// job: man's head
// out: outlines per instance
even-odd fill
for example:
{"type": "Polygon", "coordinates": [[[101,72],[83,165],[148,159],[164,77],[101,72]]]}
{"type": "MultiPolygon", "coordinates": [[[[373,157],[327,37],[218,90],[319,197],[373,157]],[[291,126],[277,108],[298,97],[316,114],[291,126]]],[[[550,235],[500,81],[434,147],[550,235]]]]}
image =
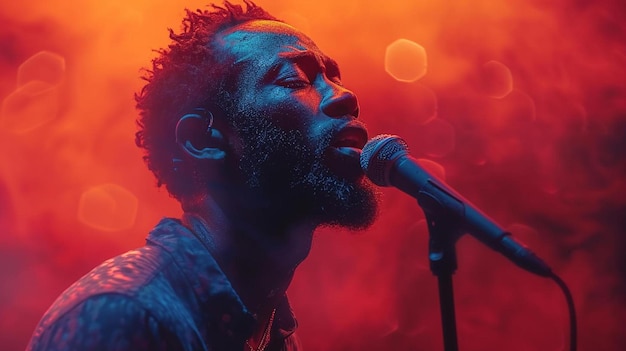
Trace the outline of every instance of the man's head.
{"type": "Polygon", "coordinates": [[[165,184],[172,195],[184,202],[189,199],[216,191],[214,184],[221,188],[239,186],[238,195],[244,194],[255,200],[264,199],[258,210],[270,216],[280,215],[297,220],[309,219],[319,223],[363,227],[372,222],[376,208],[376,201],[369,182],[363,177],[354,148],[361,148],[368,138],[364,127],[357,121],[358,103],[355,95],[342,86],[337,64],[317,48],[313,41],[292,27],[276,20],[259,8],[249,3],[247,11],[227,3],[225,9],[218,9],[222,25],[208,24],[201,20],[207,13],[188,13],[184,34],[171,36],[176,42],[157,59],[147,86],[138,97],[138,105],[142,112],[140,123],[144,129],[138,133],[139,144],[147,149],[146,160],[160,182],[165,184]],[[199,123],[203,118],[200,113],[181,121],[181,116],[198,107],[206,109],[214,116],[215,130],[205,135],[206,124],[199,123]],[[177,60],[185,60],[186,70],[182,75],[162,73],[177,60]],[[225,21],[223,11],[233,12],[241,20],[225,21]],[[155,113],[159,118],[160,125],[152,126],[155,113]],[[181,161],[181,167],[172,164],[172,159],[181,161]],[[174,99],[164,100],[162,95],[173,95],[174,99]],[[189,43],[183,42],[194,37],[201,38],[189,43]],[[190,61],[184,53],[197,57],[190,61]],[[184,89],[177,92],[166,91],[184,89]]]}
{"type": "Polygon", "coordinates": [[[253,19],[275,19],[260,7],[248,2],[246,10],[239,6],[226,2],[223,7],[213,6],[212,11],[186,11],[181,34],[170,29],[171,42],[167,49],[161,49],[143,78],[147,83],[135,97],[140,115],[138,122],[140,129],[136,134],[136,144],[146,151],[144,158],[150,170],[155,174],[159,186],[164,185],[172,196],[180,200],[196,191],[198,184],[180,180],[189,175],[182,172],[190,172],[189,166],[184,169],[177,164],[180,157],[174,131],[181,116],[192,111],[196,108],[212,105],[221,102],[229,68],[217,62],[216,54],[212,44],[215,34],[221,30],[253,19]]]}

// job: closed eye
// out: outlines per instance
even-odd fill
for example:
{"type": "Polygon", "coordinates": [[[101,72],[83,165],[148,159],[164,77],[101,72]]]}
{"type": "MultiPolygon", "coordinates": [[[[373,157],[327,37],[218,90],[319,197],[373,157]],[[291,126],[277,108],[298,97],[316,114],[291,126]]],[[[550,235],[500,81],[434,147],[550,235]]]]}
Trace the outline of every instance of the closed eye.
{"type": "Polygon", "coordinates": [[[297,64],[290,63],[283,65],[278,74],[275,81],[275,84],[285,87],[293,89],[297,89],[304,88],[311,85],[315,78],[314,76],[310,76],[297,64]]]}
{"type": "Polygon", "coordinates": [[[276,82],[277,85],[292,89],[299,89],[304,88],[311,85],[311,83],[307,80],[303,79],[299,77],[289,77],[285,78],[279,79],[276,82]]]}
{"type": "Polygon", "coordinates": [[[313,85],[313,82],[317,79],[320,74],[326,76],[328,80],[342,87],[341,75],[337,63],[332,59],[326,56],[320,60],[312,53],[306,52],[304,53],[297,53],[293,55],[286,54],[282,55],[285,60],[273,66],[265,78],[274,82],[274,84],[292,89],[299,89],[313,85]]]}

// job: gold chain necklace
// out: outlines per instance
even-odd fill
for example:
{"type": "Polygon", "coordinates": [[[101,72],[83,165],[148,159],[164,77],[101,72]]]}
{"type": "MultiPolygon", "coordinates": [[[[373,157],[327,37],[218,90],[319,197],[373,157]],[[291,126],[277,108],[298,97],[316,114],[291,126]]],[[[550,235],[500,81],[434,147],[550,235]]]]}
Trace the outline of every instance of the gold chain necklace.
{"type": "Polygon", "coordinates": [[[261,339],[259,342],[258,346],[256,349],[252,347],[250,343],[250,339],[246,340],[246,342],[245,342],[248,347],[250,351],[264,351],[267,346],[268,346],[270,339],[270,335],[276,311],[276,309],[273,309],[266,327],[261,339]]]}

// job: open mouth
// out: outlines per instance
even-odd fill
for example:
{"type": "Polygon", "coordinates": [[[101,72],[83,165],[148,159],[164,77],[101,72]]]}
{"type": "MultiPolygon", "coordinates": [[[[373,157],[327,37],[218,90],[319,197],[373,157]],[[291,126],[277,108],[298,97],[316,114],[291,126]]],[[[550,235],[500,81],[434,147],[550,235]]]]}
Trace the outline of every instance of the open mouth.
{"type": "Polygon", "coordinates": [[[368,135],[366,130],[358,124],[349,124],[337,133],[332,140],[330,145],[335,148],[340,152],[350,154],[358,153],[360,156],[360,152],[366,143],[368,135]]]}
{"type": "Polygon", "coordinates": [[[344,127],[335,135],[331,141],[329,151],[329,159],[331,168],[339,175],[348,178],[356,178],[364,174],[360,166],[360,158],[361,152],[368,139],[368,135],[366,129],[359,124],[355,123],[351,123],[344,127]]]}

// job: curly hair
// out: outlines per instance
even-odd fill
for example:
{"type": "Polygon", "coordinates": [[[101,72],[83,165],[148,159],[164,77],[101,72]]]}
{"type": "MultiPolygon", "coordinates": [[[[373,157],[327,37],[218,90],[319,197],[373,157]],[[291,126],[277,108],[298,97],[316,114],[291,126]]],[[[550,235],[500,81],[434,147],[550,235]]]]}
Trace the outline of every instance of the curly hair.
{"type": "Polygon", "coordinates": [[[223,30],[251,20],[278,20],[251,1],[245,0],[246,10],[225,0],[223,7],[212,4],[210,10],[186,10],[186,15],[182,22],[182,32],[177,34],[169,28],[169,36],[172,42],[166,49],[157,50],[159,56],[153,59],[151,69],[145,69],[143,79],[147,82],[140,92],[135,94],[136,106],[139,112],[138,125],[139,129],[136,133],[136,145],[144,150],[144,161],[156,177],[158,186],[165,185],[170,195],[180,200],[194,190],[187,176],[193,175],[194,170],[186,170],[190,174],[185,174],[173,164],[179,153],[175,139],[175,127],[178,120],[183,114],[195,108],[219,104],[219,99],[224,97],[225,86],[231,85],[227,81],[228,67],[219,63],[212,48],[212,44],[215,34],[223,30]]]}

